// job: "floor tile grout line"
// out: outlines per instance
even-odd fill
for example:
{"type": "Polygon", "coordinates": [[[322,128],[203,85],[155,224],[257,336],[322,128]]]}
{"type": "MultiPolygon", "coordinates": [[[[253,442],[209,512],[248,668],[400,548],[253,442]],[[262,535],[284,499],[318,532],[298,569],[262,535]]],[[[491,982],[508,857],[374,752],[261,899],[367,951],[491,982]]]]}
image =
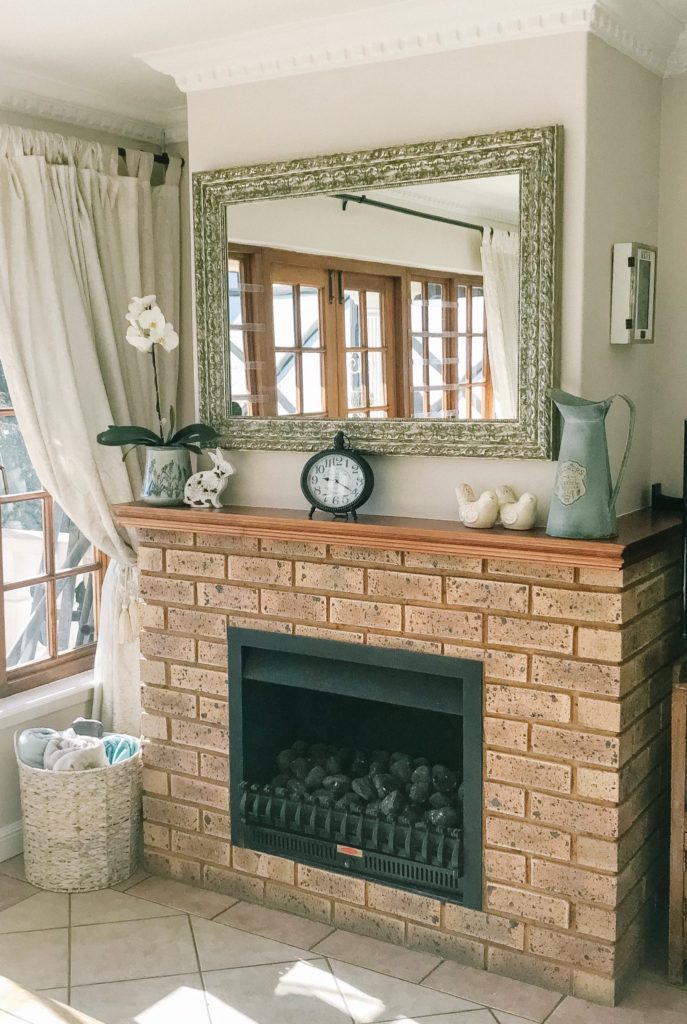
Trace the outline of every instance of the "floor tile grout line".
{"type": "Polygon", "coordinates": [[[72,894],[68,893],[68,924],[67,947],[67,1004],[71,1006],[71,985],[72,963],[72,894]]]}
{"type": "Polygon", "coordinates": [[[356,1024],[356,1020],[350,1008],[344,992],[337,976],[332,967],[331,962],[329,957],[325,956],[323,958],[332,977],[337,991],[342,1001],[345,1011],[348,1015],[352,1024],[356,1024]]]}
{"type": "MultiPolygon", "coordinates": [[[[236,900],[227,907],[220,911],[216,914],[209,918],[204,918],[211,921],[216,922],[218,917],[222,916],[223,914],[227,912],[241,902],[241,900],[236,900]]],[[[196,916],[202,916],[200,915],[193,915],[196,916]]],[[[235,925],[231,927],[236,927],[235,925]]]]}
{"type": "MultiPolygon", "coordinates": [[[[183,911],[173,908],[166,909],[175,909],[175,913],[169,914],[162,914],[158,916],[149,916],[110,920],[98,920],[72,924],[71,928],[81,928],[130,923],[144,922],[146,921],[171,920],[174,918],[188,916],[188,912],[183,911]]],[[[33,929],[33,931],[43,930],[45,929],[33,929]]]]}
{"type": "Polygon", "coordinates": [[[417,983],[418,985],[422,985],[433,972],[443,965],[446,961],[440,958],[439,963],[430,969],[417,983]]]}
{"type": "Polygon", "coordinates": [[[557,1002],[550,1012],[544,1019],[543,1024],[550,1020],[553,1015],[562,1003],[567,996],[561,994],[557,1002]]]}
{"type": "Polygon", "coordinates": [[[198,948],[191,918],[191,915],[187,915],[187,919],[195,954],[202,989],[208,1024],[212,1023],[212,1017],[209,1003],[208,994],[205,983],[205,979],[198,948]]]}

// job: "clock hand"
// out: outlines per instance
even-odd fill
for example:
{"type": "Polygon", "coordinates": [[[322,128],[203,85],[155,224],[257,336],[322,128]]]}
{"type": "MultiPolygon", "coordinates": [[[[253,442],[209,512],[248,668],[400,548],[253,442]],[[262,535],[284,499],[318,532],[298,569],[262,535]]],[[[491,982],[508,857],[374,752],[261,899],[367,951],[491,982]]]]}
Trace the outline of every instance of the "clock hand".
{"type": "Polygon", "coordinates": [[[332,482],[336,485],[342,487],[351,493],[351,488],[336,478],[324,477],[325,482],[332,482]]]}

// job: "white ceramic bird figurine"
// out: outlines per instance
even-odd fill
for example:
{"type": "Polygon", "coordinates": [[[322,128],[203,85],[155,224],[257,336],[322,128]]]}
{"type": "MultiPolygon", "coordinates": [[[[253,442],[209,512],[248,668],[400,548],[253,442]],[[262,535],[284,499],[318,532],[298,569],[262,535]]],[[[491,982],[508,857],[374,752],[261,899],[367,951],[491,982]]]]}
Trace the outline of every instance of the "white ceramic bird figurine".
{"type": "Polygon", "coordinates": [[[510,486],[504,485],[496,488],[496,492],[498,499],[500,508],[505,505],[515,502],[517,499],[515,492],[510,486]]]}
{"type": "Polygon", "coordinates": [[[458,485],[456,489],[459,511],[459,520],[467,527],[471,528],[484,529],[493,527],[499,515],[499,506],[497,494],[494,490],[485,490],[477,499],[470,485],[464,483],[458,485]]]}
{"type": "MultiPolygon", "coordinates": [[[[517,530],[530,530],[535,526],[537,511],[537,497],[530,492],[524,492],[517,501],[513,495],[514,500],[505,502],[500,505],[500,517],[502,525],[508,529],[517,530]]],[[[511,488],[504,488],[505,491],[511,488]]]]}

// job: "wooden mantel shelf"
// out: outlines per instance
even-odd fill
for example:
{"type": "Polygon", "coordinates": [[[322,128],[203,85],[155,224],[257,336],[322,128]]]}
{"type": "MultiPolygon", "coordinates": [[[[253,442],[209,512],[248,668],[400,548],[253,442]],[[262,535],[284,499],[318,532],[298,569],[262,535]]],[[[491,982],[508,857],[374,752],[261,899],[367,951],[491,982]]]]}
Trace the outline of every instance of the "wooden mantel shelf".
{"type": "Polygon", "coordinates": [[[648,555],[681,536],[681,522],[678,516],[645,509],[620,517],[618,537],[606,540],[570,540],[547,537],[543,529],[520,532],[503,529],[471,530],[454,521],[362,515],[357,523],[316,516],[311,521],[303,510],[226,506],[219,510],[197,510],[186,507],[157,507],[136,502],[114,506],[116,519],[123,527],[256,537],[324,543],[348,544],[379,550],[397,549],[418,552],[498,558],[610,569],[619,569],[648,555]]]}

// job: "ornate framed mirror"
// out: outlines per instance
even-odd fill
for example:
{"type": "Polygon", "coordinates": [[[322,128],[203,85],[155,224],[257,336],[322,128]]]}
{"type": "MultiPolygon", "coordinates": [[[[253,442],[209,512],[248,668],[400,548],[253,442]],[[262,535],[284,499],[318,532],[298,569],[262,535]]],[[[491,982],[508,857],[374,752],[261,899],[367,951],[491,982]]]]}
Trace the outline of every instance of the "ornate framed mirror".
{"type": "Polygon", "coordinates": [[[551,458],[552,413],[547,391],[555,382],[558,291],[560,128],[544,127],[475,137],[198,173],[193,176],[198,362],[201,419],[218,427],[228,448],[314,451],[327,445],[336,430],[345,429],[357,448],[376,454],[530,458],[551,458]]]}

